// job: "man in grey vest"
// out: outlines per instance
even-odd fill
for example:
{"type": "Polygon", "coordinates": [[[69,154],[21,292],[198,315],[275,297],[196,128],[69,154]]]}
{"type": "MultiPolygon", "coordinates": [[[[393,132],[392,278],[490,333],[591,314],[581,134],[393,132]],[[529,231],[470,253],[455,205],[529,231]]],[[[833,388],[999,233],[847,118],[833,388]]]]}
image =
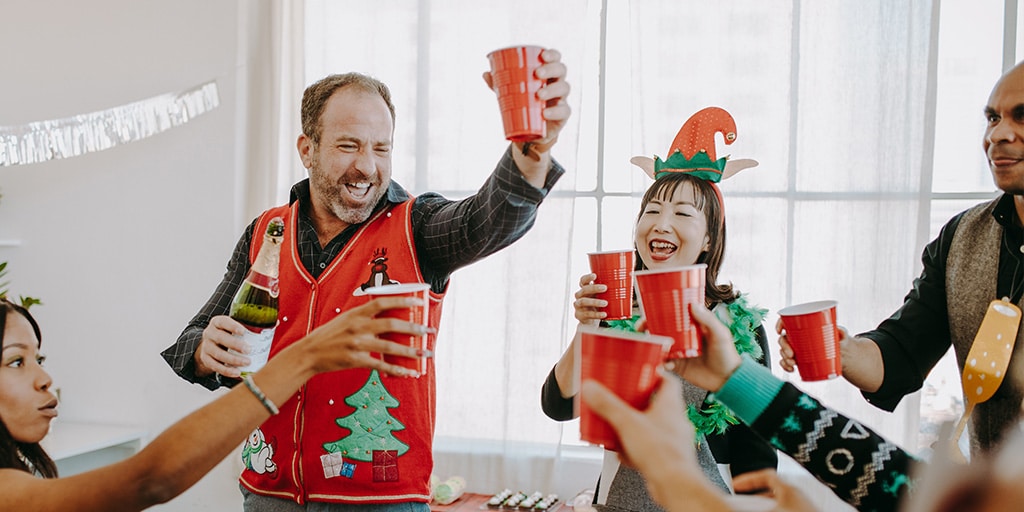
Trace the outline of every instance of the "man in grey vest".
{"type": "MultiPolygon", "coordinates": [[[[921,388],[925,377],[952,345],[961,370],[990,301],[1005,298],[1021,307],[1024,293],[1024,149],[1024,61],[1005,73],[994,86],[984,111],[987,122],[983,144],[995,184],[1003,193],[1000,197],[962,212],[947,222],[936,239],[929,243],[922,252],[923,269],[899,310],[873,330],[844,340],[841,351],[844,378],[862,390],[864,397],[877,407],[892,411],[904,396],[921,388]]],[[[1024,385],[1015,369],[1024,364],[1022,333],[1018,330],[1007,375],[993,397],[975,407],[970,424],[971,453],[977,455],[998,446],[1006,428],[1017,421],[1024,396],[1024,385]]],[[[786,339],[783,335],[779,340],[782,355],[780,365],[788,371],[793,371],[796,361],[786,339]]]]}

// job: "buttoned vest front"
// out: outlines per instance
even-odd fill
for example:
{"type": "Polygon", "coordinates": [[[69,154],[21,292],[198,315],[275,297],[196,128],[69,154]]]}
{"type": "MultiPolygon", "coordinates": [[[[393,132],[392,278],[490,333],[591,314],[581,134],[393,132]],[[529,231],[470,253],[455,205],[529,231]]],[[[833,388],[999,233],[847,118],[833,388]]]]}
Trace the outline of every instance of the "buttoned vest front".
{"type": "MultiPolygon", "coordinates": [[[[241,484],[256,494],[292,500],[301,504],[310,501],[362,504],[430,501],[429,479],[433,465],[432,441],[435,424],[435,371],[433,359],[428,357],[426,373],[418,378],[398,378],[365,369],[348,369],[314,376],[251,436],[243,449],[244,469],[240,478],[241,484]]],[[[424,282],[411,234],[411,200],[376,213],[365,223],[315,280],[301,264],[296,244],[298,202],[266,211],[258,220],[252,242],[250,261],[256,256],[268,221],[275,216],[283,217],[286,226],[279,268],[279,317],[270,357],[343,312],[369,301],[363,290],[373,285],[424,282]]],[[[443,295],[431,292],[428,316],[435,333],[439,325],[443,295]]],[[[428,349],[433,350],[436,334],[428,335],[428,349]]]]}
{"type": "MultiPolygon", "coordinates": [[[[1000,249],[1002,242],[1003,228],[991,214],[998,200],[976,206],[964,214],[953,237],[946,265],[946,291],[950,335],[959,368],[962,374],[966,359],[990,302],[998,298],[997,291],[1000,249]]],[[[1007,427],[1015,423],[1019,415],[1024,391],[1020,382],[1015,382],[1012,376],[1021,374],[1014,371],[1024,359],[1020,354],[1024,347],[1022,328],[1018,331],[1007,374],[998,390],[989,400],[977,405],[972,414],[970,425],[971,452],[976,455],[996,447],[1007,427]]]]}

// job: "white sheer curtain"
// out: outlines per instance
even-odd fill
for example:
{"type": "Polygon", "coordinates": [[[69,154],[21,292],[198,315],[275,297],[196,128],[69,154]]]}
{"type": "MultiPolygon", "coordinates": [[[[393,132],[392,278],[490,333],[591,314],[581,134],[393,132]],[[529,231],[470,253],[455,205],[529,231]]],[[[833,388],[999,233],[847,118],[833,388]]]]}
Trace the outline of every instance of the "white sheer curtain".
{"type": "MultiPolygon", "coordinates": [[[[935,18],[933,3],[841,0],[807,2],[600,0],[490,2],[406,0],[389,2],[305,0],[305,83],[329,73],[356,70],[377,76],[391,86],[397,109],[394,179],[416,193],[431,190],[456,198],[472,193],[490,171],[505,145],[494,97],[480,79],[489,50],[526,42],[560,49],[569,68],[574,116],[554,153],[568,172],[542,206],[536,227],[516,245],[455,274],[446,304],[437,354],[438,379],[438,477],[464,474],[475,492],[494,492],[503,487],[568,493],[593,484],[598,472],[594,449],[580,445],[576,423],[556,424],[539,411],[539,389],[575,326],[568,303],[579,275],[585,273],[587,251],[630,246],[639,197],[649,181],[627,161],[632,155],[663,155],[682,122],[702,107],[716,105],[731,111],[738,125],[738,140],[730,147],[719,144],[719,153],[762,162],[723,184],[729,227],[729,247],[722,277],[772,312],[766,327],[772,332],[778,309],[792,303],[827,298],[838,299],[841,322],[854,332],[871,328],[898,306],[916,272],[919,253],[928,236],[931,150],[930,107],[934,99],[935,18]]],[[[909,400],[891,415],[869,406],[846,381],[800,386],[907,447],[915,446],[916,402],[909,400]]]]}
{"type": "Polygon", "coordinates": [[[304,60],[304,0],[258,0],[239,2],[238,58],[239,80],[235,83],[238,112],[245,112],[245,121],[240,123],[235,136],[243,142],[235,145],[240,149],[237,189],[241,195],[236,214],[237,225],[245,225],[270,205],[286,203],[290,185],[306,175],[296,156],[295,143],[300,130],[299,107],[302,91],[305,86],[302,68],[304,60]]]}

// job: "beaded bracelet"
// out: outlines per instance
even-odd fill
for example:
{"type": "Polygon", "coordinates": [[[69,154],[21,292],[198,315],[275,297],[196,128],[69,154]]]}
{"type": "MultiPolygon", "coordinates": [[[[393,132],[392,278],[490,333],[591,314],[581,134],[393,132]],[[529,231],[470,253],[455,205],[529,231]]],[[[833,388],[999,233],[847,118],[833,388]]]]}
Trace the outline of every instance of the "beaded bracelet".
{"type": "Polygon", "coordinates": [[[244,377],[243,381],[246,386],[270,413],[271,415],[275,415],[279,413],[279,409],[273,402],[269,400],[259,387],[254,382],[251,375],[244,377]]]}

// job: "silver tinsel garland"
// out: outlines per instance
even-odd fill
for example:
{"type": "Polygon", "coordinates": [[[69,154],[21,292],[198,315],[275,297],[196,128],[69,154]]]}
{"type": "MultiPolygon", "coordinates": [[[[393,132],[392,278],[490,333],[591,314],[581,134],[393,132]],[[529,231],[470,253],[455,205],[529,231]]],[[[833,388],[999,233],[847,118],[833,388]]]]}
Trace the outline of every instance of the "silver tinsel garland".
{"type": "Polygon", "coordinates": [[[91,152],[99,151],[144,138],[183,124],[198,116],[219,106],[219,98],[216,83],[212,81],[181,92],[165,94],[106,110],[60,119],[35,122],[18,126],[0,126],[0,167],[29,164],[71,157],[91,152]]]}

